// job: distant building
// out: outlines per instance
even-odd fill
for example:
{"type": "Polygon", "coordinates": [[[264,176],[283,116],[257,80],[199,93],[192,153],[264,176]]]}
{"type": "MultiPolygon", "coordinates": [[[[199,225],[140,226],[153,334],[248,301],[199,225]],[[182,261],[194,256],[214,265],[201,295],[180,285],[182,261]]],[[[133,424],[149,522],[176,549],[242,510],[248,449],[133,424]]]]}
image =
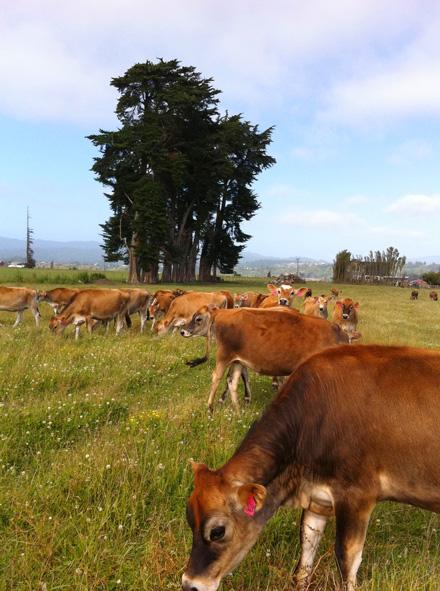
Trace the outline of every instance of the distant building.
{"type": "Polygon", "coordinates": [[[26,267],[25,263],[19,262],[12,262],[8,264],[8,268],[24,268],[26,267]]]}

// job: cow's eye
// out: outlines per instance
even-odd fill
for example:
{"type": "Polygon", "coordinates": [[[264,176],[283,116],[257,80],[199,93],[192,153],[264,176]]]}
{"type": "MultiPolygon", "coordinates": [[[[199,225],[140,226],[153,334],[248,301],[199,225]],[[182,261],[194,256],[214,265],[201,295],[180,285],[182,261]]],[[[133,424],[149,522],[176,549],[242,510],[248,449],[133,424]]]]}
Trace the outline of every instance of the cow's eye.
{"type": "Polygon", "coordinates": [[[225,526],[219,526],[212,528],[210,532],[210,540],[213,541],[218,541],[222,539],[224,537],[225,533],[225,526]]]}
{"type": "Polygon", "coordinates": [[[197,317],[196,319],[196,323],[201,323],[202,319],[201,317],[197,317]]]}

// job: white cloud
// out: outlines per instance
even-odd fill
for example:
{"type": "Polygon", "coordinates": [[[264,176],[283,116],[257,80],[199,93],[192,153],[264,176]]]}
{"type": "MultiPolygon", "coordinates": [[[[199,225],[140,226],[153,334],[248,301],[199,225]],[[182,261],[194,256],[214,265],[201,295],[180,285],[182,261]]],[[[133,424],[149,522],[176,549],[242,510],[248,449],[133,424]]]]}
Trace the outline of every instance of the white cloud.
{"type": "Polygon", "coordinates": [[[343,201],[348,205],[362,205],[368,203],[369,201],[368,197],[367,197],[363,195],[355,195],[348,197],[343,201]]]}
{"type": "MultiPolygon", "coordinates": [[[[114,96],[108,86],[110,77],[122,73],[137,60],[178,57],[186,63],[192,63],[205,74],[215,76],[215,84],[224,90],[227,100],[246,106],[246,113],[263,105],[270,105],[272,110],[281,102],[293,105],[302,97],[315,97],[328,78],[347,74],[370,47],[388,47],[404,33],[410,35],[422,18],[418,0],[408,0],[403,7],[401,0],[347,0],[331,3],[326,0],[276,0],[270,4],[248,0],[238,3],[226,0],[221,7],[211,0],[171,0],[167,3],[139,0],[128,0],[122,5],[119,0],[78,0],[74,3],[45,0],[33,3],[26,0],[4,3],[0,25],[0,76],[2,80],[0,111],[20,118],[78,121],[110,119],[113,110],[114,96]],[[341,67],[326,67],[332,59],[341,67]]],[[[335,96],[344,103],[352,99],[352,91],[343,84],[335,96]]]]}
{"type": "Polygon", "coordinates": [[[355,214],[342,211],[336,211],[321,209],[314,210],[294,212],[284,215],[280,221],[286,224],[307,227],[318,227],[332,229],[343,227],[350,227],[362,224],[361,218],[355,214]]]}
{"type": "Polygon", "coordinates": [[[436,214],[440,214],[440,195],[410,194],[397,199],[388,206],[385,211],[388,213],[393,213],[414,216],[431,216],[436,214]]]}
{"type": "Polygon", "coordinates": [[[339,238],[343,236],[354,236],[359,239],[374,235],[380,238],[390,239],[405,238],[422,238],[425,234],[418,229],[410,228],[395,227],[385,224],[381,225],[373,224],[360,216],[342,209],[336,210],[317,209],[315,210],[305,210],[288,213],[278,220],[279,223],[298,227],[318,230],[322,232],[328,231],[334,234],[336,230],[339,238]]]}
{"type": "Polygon", "coordinates": [[[336,120],[341,123],[366,127],[376,123],[383,125],[402,118],[425,116],[440,117],[440,22],[439,5],[430,4],[422,25],[415,28],[415,32],[406,43],[401,43],[385,57],[379,53],[377,57],[366,59],[357,70],[343,78],[337,79],[328,93],[322,115],[324,119],[336,120]]]}
{"type": "Polygon", "coordinates": [[[409,140],[396,147],[392,153],[390,154],[388,159],[390,163],[398,166],[411,164],[415,162],[426,160],[432,155],[432,145],[424,140],[413,139],[415,140],[409,140]]]}

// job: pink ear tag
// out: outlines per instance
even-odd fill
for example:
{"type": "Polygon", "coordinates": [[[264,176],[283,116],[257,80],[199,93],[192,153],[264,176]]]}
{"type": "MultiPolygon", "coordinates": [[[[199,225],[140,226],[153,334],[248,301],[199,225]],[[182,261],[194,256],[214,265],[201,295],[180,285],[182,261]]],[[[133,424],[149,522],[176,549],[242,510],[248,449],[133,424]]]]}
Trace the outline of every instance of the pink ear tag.
{"type": "Polygon", "coordinates": [[[249,495],[247,500],[247,504],[244,509],[244,511],[249,517],[253,517],[255,515],[256,507],[256,502],[253,496],[249,495]]]}

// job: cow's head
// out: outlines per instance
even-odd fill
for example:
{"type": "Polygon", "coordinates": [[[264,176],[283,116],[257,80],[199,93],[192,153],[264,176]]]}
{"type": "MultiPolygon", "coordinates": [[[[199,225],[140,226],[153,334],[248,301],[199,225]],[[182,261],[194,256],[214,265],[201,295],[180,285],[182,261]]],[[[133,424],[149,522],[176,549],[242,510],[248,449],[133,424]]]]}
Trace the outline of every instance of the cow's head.
{"type": "Polygon", "coordinates": [[[317,301],[318,301],[319,310],[321,314],[326,316],[327,312],[327,306],[330,299],[331,301],[331,296],[328,296],[322,295],[320,296],[319,296],[317,301]]]}
{"type": "Polygon", "coordinates": [[[240,294],[234,294],[233,301],[234,299],[234,308],[238,308],[241,307],[242,297],[244,297],[240,294]]]}
{"type": "Polygon", "coordinates": [[[342,317],[345,320],[352,320],[355,314],[355,311],[359,309],[359,303],[357,302],[355,303],[351,298],[347,298],[336,302],[336,306],[340,308],[342,317]]]}
{"type": "Polygon", "coordinates": [[[50,319],[49,324],[49,329],[53,332],[58,334],[59,333],[63,331],[69,323],[65,316],[54,316],[50,319]]]}
{"type": "Polygon", "coordinates": [[[213,305],[205,305],[200,308],[193,316],[189,323],[185,327],[181,329],[180,334],[184,337],[203,336],[207,336],[209,331],[210,326],[212,321],[213,312],[219,308],[213,305]]]}
{"type": "Polygon", "coordinates": [[[291,285],[282,284],[278,287],[272,284],[268,284],[267,288],[272,295],[278,297],[278,305],[290,306],[292,303],[295,296],[300,297],[304,295],[307,291],[307,288],[294,289],[291,285]]]}
{"type": "Polygon", "coordinates": [[[37,301],[45,301],[47,298],[47,292],[43,290],[37,290],[37,301]]]}
{"type": "Polygon", "coordinates": [[[193,540],[191,554],[182,579],[182,591],[216,591],[223,577],[230,572],[239,564],[256,541],[266,520],[261,518],[261,510],[264,506],[266,497],[266,488],[260,484],[238,482],[230,479],[221,471],[211,471],[203,464],[192,463],[195,481],[194,488],[187,505],[187,519],[193,534],[193,540]]]}
{"type": "Polygon", "coordinates": [[[162,318],[162,319],[156,322],[152,328],[153,331],[159,336],[163,336],[168,333],[172,326],[172,319],[168,318],[162,318]]]}

